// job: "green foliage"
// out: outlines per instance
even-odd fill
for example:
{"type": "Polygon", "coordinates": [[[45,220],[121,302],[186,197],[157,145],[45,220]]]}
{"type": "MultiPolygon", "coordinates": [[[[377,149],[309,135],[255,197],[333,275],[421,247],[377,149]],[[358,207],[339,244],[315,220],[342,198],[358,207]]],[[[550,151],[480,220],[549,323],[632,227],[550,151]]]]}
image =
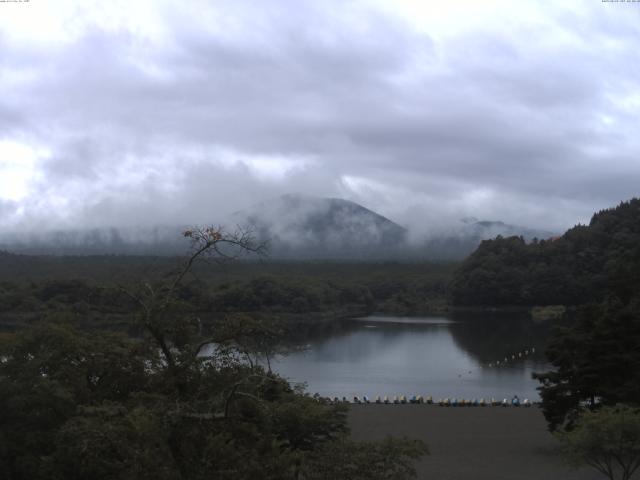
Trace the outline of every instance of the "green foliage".
{"type": "Polygon", "coordinates": [[[545,322],[551,320],[557,320],[562,318],[567,311],[566,307],[562,305],[549,305],[547,306],[539,306],[532,308],[530,313],[532,320],[540,322],[545,322]]]}
{"type": "Polygon", "coordinates": [[[528,244],[522,238],[514,237],[485,241],[458,269],[451,284],[451,294],[454,304],[496,306],[571,305],[580,307],[573,325],[557,328],[545,353],[555,370],[534,375],[541,383],[540,392],[545,416],[551,429],[571,427],[584,406],[611,405],[618,403],[640,404],[640,289],[640,199],[633,199],[612,209],[601,211],[594,215],[589,226],[576,226],[557,239],[534,241],[528,244]]]}
{"type": "MultiPolygon", "coordinates": [[[[452,269],[451,265],[376,263],[268,263],[246,262],[238,265],[226,265],[216,275],[195,265],[192,269],[195,275],[186,276],[174,291],[174,301],[180,303],[180,311],[199,318],[205,328],[222,314],[246,313],[255,316],[278,316],[289,323],[287,331],[303,332],[320,319],[364,315],[373,311],[400,314],[433,312],[447,310],[447,287],[452,269]]],[[[0,282],[0,324],[20,327],[51,313],[64,312],[86,327],[123,330],[132,328],[127,318],[140,307],[114,283],[132,289],[141,284],[157,287],[167,280],[166,274],[151,266],[158,261],[169,270],[169,261],[165,259],[135,257],[127,259],[132,268],[104,279],[109,261],[113,262],[112,269],[118,270],[123,259],[119,257],[100,257],[68,258],[69,268],[58,267],[56,257],[31,258],[18,256],[36,280],[27,282],[9,281],[0,282]],[[67,277],[82,272],[86,278],[67,277]]],[[[5,270],[6,259],[0,255],[0,279],[5,270]]]]}
{"type": "Polygon", "coordinates": [[[215,472],[218,478],[292,478],[293,465],[317,445],[346,433],[344,407],[324,404],[294,391],[281,379],[222,354],[205,359],[186,360],[187,352],[172,370],[152,344],[115,334],[81,331],[67,325],[48,324],[21,332],[4,341],[0,354],[5,359],[0,365],[0,468],[8,479],[71,478],[205,478],[215,472]]]}
{"type": "Polygon", "coordinates": [[[587,411],[581,414],[572,430],[556,433],[563,445],[563,452],[569,461],[577,466],[586,464],[594,468],[612,480],[617,477],[623,480],[629,480],[633,474],[640,466],[640,410],[623,405],[603,407],[595,411],[587,411]]]}
{"type": "Polygon", "coordinates": [[[0,356],[4,360],[0,365],[0,451],[3,470],[10,472],[9,478],[47,478],[50,459],[55,452],[57,431],[76,414],[77,407],[105,401],[122,402],[134,392],[145,388],[147,377],[146,372],[151,356],[141,354],[140,346],[121,335],[108,333],[88,335],[66,325],[50,324],[19,333],[2,342],[0,356]]]}
{"type": "Polygon", "coordinates": [[[93,478],[162,479],[180,478],[166,459],[172,456],[167,440],[166,433],[154,414],[147,409],[139,406],[129,410],[118,404],[104,403],[96,406],[83,407],[58,430],[55,440],[57,445],[51,460],[51,474],[61,478],[93,478]]]}
{"type": "Polygon", "coordinates": [[[571,426],[584,404],[594,407],[598,404],[613,405],[619,403],[640,405],[640,314],[640,299],[624,304],[618,299],[610,299],[602,304],[583,307],[573,325],[557,329],[550,342],[546,352],[547,358],[555,368],[551,372],[533,374],[541,383],[540,391],[545,416],[552,430],[567,423],[571,426]]]}
{"type": "Polygon", "coordinates": [[[218,322],[214,327],[214,337],[217,343],[217,348],[222,349],[228,348],[238,350],[248,362],[250,366],[257,365],[263,358],[266,362],[270,373],[271,371],[271,359],[278,353],[285,353],[286,349],[284,345],[286,326],[278,318],[270,317],[259,317],[242,314],[227,315],[223,322],[218,322]]]}
{"type": "Polygon", "coordinates": [[[640,287],[640,199],[633,199],[612,209],[601,211],[594,215],[589,226],[576,226],[557,239],[534,241],[528,244],[520,237],[499,238],[483,242],[473,254],[465,260],[457,271],[451,284],[451,293],[454,304],[495,306],[502,305],[579,305],[604,299],[610,292],[627,302],[640,287]]]}
{"type": "MultiPolygon", "coordinates": [[[[248,237],[224,234],[220,229],[207,228],[185,232],[195,245],[192,255],[170,277],[156,276],[140,284],[107,290],[82,282],[68,281],[21,285],[44,306],[48,320],[0,338],[0,476],[9,480],[152,479],[164,480],[245,479],[300,480],[333,459],[322,454],[343,446],[377,478],[407,478],[413,471],[410,461],[424,453],[420,445],[406,441],[361,445],[347,441],[346,408],[309,397],[258,364],[257,357],[267,358],[279,349],[284,327],[272,318],[233,314],[216,320],[207,332],[195,314],[203,301],[202,289],[185,287],[183,282],[197,258],[213,251],[217,260],[236,248],[252,250],[248,237]],[[129,313],[127,324],[135,336],[92,329],[78,303],[90,311],[102,307],[129,313]]],[[[271,280],[255,279],[260,305],[267,300],[280,305],[290,292],[271,280]]],[[[294,285],[295,298],[314,298],[294,285]]],[[[310,291],[324,302],[326,287],[310,291]]],[[[349,290],[345,295],[348,300],[361,293],[349,290]]],[[[2,286],[11,297],[15,288],[2,286]]],[[[344,459],[345,470],[353,463],[344,459]]]]}
{"type": "Polygon", "coordinates": [[[327,277],[323,278],[266,275],[224,283],[211,300],[211,309],[228,312],[267,311],[279,313],[285,312],[300,313],[325,311],[329,310],[338,311],[349,307],[359,309],[362,314],[373,311],[403,312],[429,309],[429,302],[443,302],[446,297],[446,287],[448,280],[448,274],[425,271],[421,275],[395,272],[393,277],[385,276],[381,273],[375,276],[362,276],[350,281],[340,278],[327,277]]]}

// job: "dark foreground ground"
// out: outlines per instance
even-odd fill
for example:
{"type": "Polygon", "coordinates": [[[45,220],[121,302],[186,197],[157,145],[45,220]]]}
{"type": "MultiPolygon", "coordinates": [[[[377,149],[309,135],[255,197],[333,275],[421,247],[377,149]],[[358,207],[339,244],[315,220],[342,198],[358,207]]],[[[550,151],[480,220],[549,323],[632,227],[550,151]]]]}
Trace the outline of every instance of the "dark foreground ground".
{"type": "Polygon", "coordinates": [[[536,407],[529,408],[475,407],[444,407],[421,405],[353,405],[348,419],[355,440],[370,440],[381,439],[388,435],[420,438],[428,444],[430,455],[423,457],[417,465],[418,478],[434,480],[603,480],[603,475],[588,468],[573,470],[564,464],[557,451],[557,442],[546,429],[546,424],[540,410],[536,407]]]}

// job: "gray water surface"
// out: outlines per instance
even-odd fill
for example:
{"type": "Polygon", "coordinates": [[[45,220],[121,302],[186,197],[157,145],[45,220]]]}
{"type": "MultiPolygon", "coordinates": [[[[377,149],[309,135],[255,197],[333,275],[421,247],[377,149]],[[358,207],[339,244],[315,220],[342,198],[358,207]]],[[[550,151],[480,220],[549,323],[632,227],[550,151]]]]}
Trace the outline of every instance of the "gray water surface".
{"type": "Polygon", "coordinates": [[[306,349],[277,359],[273,369],[294,383],[307,382],[307,391],[325,396],[369,396],[420,395],[437,397],[478,398],[502,398],[517,395],[521,398],[538,399],[537,382],[531,378],[532,372],[548,370],[542,354],[547,333],[547,327],[535,324],[528,319],[479,315],[471,317],[440,316],[424,317],[401,317],[373,316],[344,322],[328,331],[318,333],[307,339],[306,349]]]}

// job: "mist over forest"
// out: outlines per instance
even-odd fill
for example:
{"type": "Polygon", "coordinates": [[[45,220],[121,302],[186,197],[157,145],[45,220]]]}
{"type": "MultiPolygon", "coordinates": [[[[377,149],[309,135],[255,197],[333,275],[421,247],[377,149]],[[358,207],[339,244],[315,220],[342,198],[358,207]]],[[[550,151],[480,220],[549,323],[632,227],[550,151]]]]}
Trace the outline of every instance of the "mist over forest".
{"type": "MultiPolygon", "coordinates": [[[[225,219],[211,224],[245,231],[265,246],[268,256],[277,259],[311,260],[316,259],[370,260],[376,259],[415,260],[460,260],[473,251],[481,241],[501,236],[522,236],[526,241],[551,238],[555,233],[506,224],[500,221],[480,221],[474,218],[461,219],[447,226],[437,225],[427,232],[418,233],[353,202],[341,199],[289,194],[254,205],[245,210],[236,211],[225,219]]],[[[0,248],[16,253],[70,255],[122,254],[143,255],[178,255],[185,252],[189,245],[184,239],[182,233],[193,225],[183,224],[170,226],[110,228],[83,230],[41,231],[26,233],[0,234],[0,248]]]]}
{"type": "Polygon", "coordinates": [[[350,480],[497,479],[633,480],[640,465],[640,0],[595,0],[419,0],[105,0],[0,0],[0,478],[8,480],[350,480]]]}

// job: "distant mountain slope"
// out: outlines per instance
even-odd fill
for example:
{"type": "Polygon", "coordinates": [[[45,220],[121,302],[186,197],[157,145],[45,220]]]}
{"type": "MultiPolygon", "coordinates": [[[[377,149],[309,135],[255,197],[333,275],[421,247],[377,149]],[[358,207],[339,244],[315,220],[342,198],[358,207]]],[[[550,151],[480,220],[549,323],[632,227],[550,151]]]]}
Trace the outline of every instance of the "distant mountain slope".
{"type": "Polygon", "coordinates": [[[401,249],[405,244],[406,230],[390,220],[354,202],[336,198],[323,198],[300,195],[285,195],[236,213],[233,217],[234,223],[250,226],[260,240],[269,242],[270,254],[277,257],[300,258],[389,258],[399,254],[401,249]]]}
{"type": "Polygon", "coordinates": [[[182,254],[190,247],[181,234],[186,228],[174,226],[157,226],[153,227],[137,227],[105,228],[65,230],[4,234],[0,236],[0,249],[17,253],[39,255],[45,254],[62,255],[94,255],[111,254],[134,255],[169,255],[182,254]]]}
{"type": "Polygon", "coordinates": [[[540,239],[547,239],[555,235],[552,231],[533,229],[526,227],[508,224],[501,221],[479,221],[473,218],[464,220],[465,225],[461,228],[461,235],[467,237],[476,238],[480,240],[486,240],[495,238],[499,235],[504,237],[517,236],[522,236],[526,241],[530,241],[535,238],[540,239]]]}
{"type": "MultiPolygon", "coordinates": [[[[482,240],[503,236],[521,236],[528,241],[534,238],[550,238],[552,233],[514,226],[497,221],[479,221],[473,218],[462,220],[459,225],[444,232],[435,232],[420,241],[409,241],[406,229],[387,218],[354,202],[337,198],[325,198],[291,194],[272,199],[235,213],[226,222],[214,218],[212,223],[232,226],[236,225],[251,229],[259,241],[268,242],[270,258],[293,259],[328,259],[461,260],[475,250],[482,240]]],[[[0,250],[26,254],[84,255],[114,254],[135,255],[182,255],[188,250],[189,245],[181,234],[189,225],[179,226],[132,227],[67,230],[5,234],[0,233],[0,250]]]]}
{"type": "Polygon", "coordinates": [[[533,229],[507,224],[501,221],[480,221],[474,218],[466,218],[461,221],[461,224],[446,231],[429,237],[425,242],[424,250],[430,254],[432,258],[447,260],[460,260],[471,254],[480,244],[484,240],[494,239],[499,236],[506,237],[523,237],[526,243],[536,239],[547,239],[557,235],[550,231],[533,229]]]}
{"type": "Polygon", "coordinates": [[[455,303],[462,305],[539,305],[558,304],[575,305],[602,300],[608,294],[613,294],[624,300],[629,298],[640,289],[640,199],[635,198],[616,207],[595,213],[588,226],[579,225],[569,230],[559,238],[527,244],[518,238],[504,238],[482,242],[476,251],[464,261],[455,276],[452,286],[452,294],[455,303]]]}
{"type": "MultiPolygon", "coordinates": [[[[306,259],[315,258],[347,259],[352,258],[394,258],[402,254],[405,244],[406,230],[388,219],[353,202],[335,198],[322,198],[298,195],[285,195],[236,213],[226,224],[252,229],[258,240],[269,243],[269,255],[276,258],[306,259]]],[[[105,254],[166,255],[184,254],[189,245],[181,234],[187,226],[159,226],[151,227],[109,228],[4,234],[0,234],[0,248],[12,252],[30,254],[80,255],[105,254]]]]}
{"type": "Polygon", "coordinates": [[[234,223],[250,225],[261,240],[269,240],[271,255],[280,258],[320,258],[324,257],[339,258],[376,258],[460,260],[475,250],[482,240],[503,236],[522,236],[527,242],[537,238],[551,238],[555,233],[506,224],[500,221],[479,221],[474,218],[464,219],[459,225],[444,232],[434,233],[423,240],[409,243],[407,230],[388,219],[354,202],[336,198],[323,198],[300,195],[285,195],[236,213],[233,218],[234,223]]]}

